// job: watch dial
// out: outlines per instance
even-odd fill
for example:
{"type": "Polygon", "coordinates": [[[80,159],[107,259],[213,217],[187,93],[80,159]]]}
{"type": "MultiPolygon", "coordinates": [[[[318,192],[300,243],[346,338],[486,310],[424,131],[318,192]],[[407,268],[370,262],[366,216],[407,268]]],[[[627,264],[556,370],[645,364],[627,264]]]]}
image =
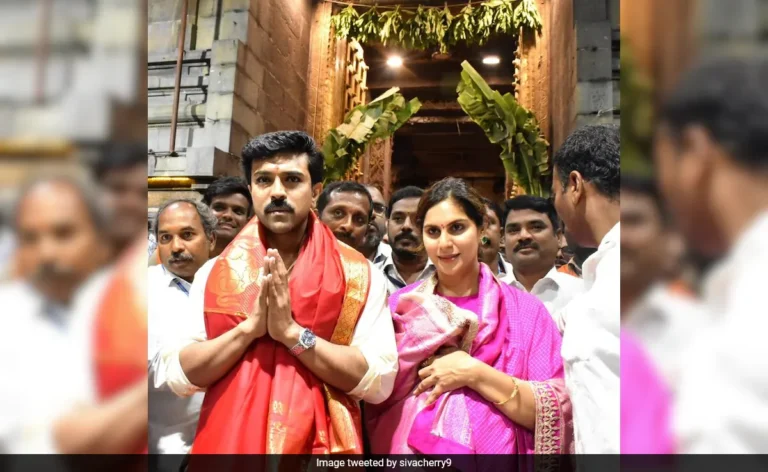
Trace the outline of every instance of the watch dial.
{"type": "Polygon", "coordinates": [[[316,341],[314,333],[308,330],[306,330],[302,333],[301,338],[301,343],[306,346],[309,347],[313,347],[316,341]]]}

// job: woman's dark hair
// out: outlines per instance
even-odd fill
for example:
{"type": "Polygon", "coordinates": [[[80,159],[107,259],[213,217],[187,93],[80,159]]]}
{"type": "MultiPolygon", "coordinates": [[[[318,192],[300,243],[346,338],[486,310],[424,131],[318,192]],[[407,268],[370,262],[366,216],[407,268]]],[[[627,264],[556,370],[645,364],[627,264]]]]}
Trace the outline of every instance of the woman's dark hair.
{"type": "Polygon", "coordinates": [[[452,200],[460,206],[471,220],[480,228],[484,226],[485,220],[485,206],[482,196],[463,179],[448,177],[434,184],[424,193],[419,202],[417,209],[417,220],[421,230],[422,229],[425,216],[429,209],[446,200],[452,200]]]}

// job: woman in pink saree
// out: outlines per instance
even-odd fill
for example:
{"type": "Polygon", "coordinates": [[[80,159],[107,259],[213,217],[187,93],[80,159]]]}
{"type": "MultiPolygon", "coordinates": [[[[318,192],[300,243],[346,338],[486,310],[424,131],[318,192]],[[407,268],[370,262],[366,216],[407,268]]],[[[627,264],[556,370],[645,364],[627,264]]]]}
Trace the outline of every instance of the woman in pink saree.
{"type": "Polygon", "coordinates": [[[390,300],[399,354],[399,369],[393,393],[387,401],[378,405],[366,405],[366,426],[373,454],[560,454],[572,452],[573,433],[570,402],[564,386],[560,335],[549,313],[535,297],[500,282],[486,265],[478,262],[478,249],[485,225],[485,211],[480,195],[460,179],[448,178],[433,185],[422,197],[417,210],[417,226],[422,226],[424,247],[437,268],[432,278],[406,287],[392,295],[390,300]]]}

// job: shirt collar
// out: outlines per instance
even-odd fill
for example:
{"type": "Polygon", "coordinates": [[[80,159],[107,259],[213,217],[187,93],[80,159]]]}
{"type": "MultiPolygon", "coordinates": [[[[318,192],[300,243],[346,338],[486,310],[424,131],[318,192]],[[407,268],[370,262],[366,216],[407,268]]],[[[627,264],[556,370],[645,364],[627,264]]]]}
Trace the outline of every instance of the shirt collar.
{"type": "Polygon", "coordinates": [[[165,266],[161,264],[162,271],[163,273],[163,277],[166,283],[166,286],[176,288],[182,291],[188,295],[191,284],[185,280],[179,277],[168,270],[165,266]]]}
{"type": "MultiPolygon", "coordinates": [[[[397,270],[396,266],[394,263],[393,255],[394,254],[390,253],[385,262],[382,268],[384,274],[391,278],[394,276],[398,281],[404,282],[402,277],[397,270]]],[[[428,257],[425,267],[419,275],[417,280],[422,280],[432,273],[435,269],[435,267],[431,260],[428,257]]]]}
{"type": "MultiPolygon", "coordinates": [[[[546,279],[550,280],[559,286],[558,278],[560,275],[557,270],[556,266],[552,265],[554,266],[540,280],[544,280],[546,279]]],[[[508,283],[514,282],[519,283],[517,280],[513,270],[510,270],[507,274],[506,279],[508,283]]]]}

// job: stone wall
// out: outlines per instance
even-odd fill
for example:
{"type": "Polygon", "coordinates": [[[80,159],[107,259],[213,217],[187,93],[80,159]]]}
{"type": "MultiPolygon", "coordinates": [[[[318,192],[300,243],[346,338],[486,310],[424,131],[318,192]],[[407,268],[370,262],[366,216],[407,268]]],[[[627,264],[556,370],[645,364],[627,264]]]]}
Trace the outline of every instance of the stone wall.
{"type": "Polygon", "coordinates": [[[212,178],[224,175],[239,175],[239,158],[242,148],[250,138],[268,131],[303,128],[306,115],[307,74],[312,0],[208,0],[190,1],[188,17],[176,144],[177,156],[169,156],[170,126],[172,108],[177,36],[180,23],[180,2],[176,0],[151,0],[149,15],[149,111],[148,147],[155,157],[150,159],[150,176],[189,176],[197,179],[202,190],[212,178]]]}
{"type": "Polygon", "coordinates": [[[600,123],[619,123],[620,94],[619,89],[619,0],[574,0],[574,14],[576,29],[576,60],[577,64],[576,107],[576,126],[600,123]]]}

